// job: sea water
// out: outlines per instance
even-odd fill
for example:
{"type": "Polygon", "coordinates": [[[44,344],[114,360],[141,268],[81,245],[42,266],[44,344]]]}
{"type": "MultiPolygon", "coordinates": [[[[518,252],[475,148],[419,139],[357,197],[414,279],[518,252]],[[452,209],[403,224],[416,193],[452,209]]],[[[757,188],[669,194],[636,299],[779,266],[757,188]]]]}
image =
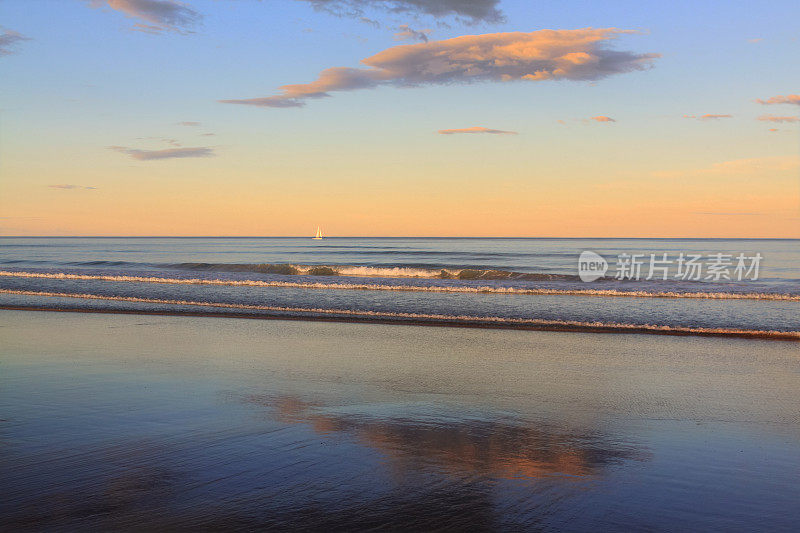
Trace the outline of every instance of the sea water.
{"type": "Polygon", "coordinates": [[[597,329],[605,331],[667,332],[766,336],[775,331],[790,335],[800,329],[800,240],[751,239],[503,239],[481,238],[220,238],[41,238],[1,237],[0,242],[0,306],[171,313],[210,313],[270,317],[294,317],[535,328],[597,329]],[[608,274],[590,283],[580,280],[577,260],[583,251],[594,251],[610,263],[608,274]],[[697,276],[680,276],[678,260],[695,256],[701,268],[697,276]],[[736,271],[737,258],[759,258],[756,269],[736,271]],[[635,257],[641,266],[635,277],[623,267],[624,257],[635,257]],[[728,263],[723,274],[715,276],[712,265],[721,255],[728,263]],[[649,269],[665,255],[671,266],[669,272],[649,269]]]}

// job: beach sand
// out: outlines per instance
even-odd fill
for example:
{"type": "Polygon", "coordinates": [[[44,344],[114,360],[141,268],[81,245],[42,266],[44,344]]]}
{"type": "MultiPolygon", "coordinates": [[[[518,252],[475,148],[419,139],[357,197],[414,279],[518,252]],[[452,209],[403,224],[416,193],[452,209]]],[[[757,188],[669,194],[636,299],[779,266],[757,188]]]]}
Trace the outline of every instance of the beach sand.
{"type": "Polygon", "coordinates": [[[800,409],[800,354],[796,343],[761,340],[478,329],[300,321],[19,311],[0,310],[0,514],[7,529],[254,529],[258,528],[363,529],[489,529],[628,530],[632,529],[793,530],[800,526],[800,409]]]}

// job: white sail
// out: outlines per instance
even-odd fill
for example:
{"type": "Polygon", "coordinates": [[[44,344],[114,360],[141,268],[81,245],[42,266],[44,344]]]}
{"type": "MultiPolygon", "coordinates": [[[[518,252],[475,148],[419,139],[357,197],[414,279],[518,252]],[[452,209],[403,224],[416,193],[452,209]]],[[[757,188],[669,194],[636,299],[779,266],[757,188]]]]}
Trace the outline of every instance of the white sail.
{"type": "Polygon", "coordinates": [[[318,225],[316,235],[312,238],[318,240],[323,238],[323,236],[320,228],[318,225]]]}

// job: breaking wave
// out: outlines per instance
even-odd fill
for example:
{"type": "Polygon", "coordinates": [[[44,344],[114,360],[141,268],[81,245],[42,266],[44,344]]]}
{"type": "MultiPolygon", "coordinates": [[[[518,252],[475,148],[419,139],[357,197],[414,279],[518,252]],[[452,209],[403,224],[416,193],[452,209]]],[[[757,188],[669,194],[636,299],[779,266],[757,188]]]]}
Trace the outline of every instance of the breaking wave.
{"type": "MultiPolygon", "coordinates": [[[[213,310],[239,310],[239,314],[228,312],[228,316],[254,316],[240,313],[248,311],[261,311],[260,318],[313,318],[317,317],[346,318],[364,321],[381,322],[395,322],[419,324],[542,330],[623,333],[643,333],[667,335],[688,335],[753,338],[800,341],[800,331],[751,330],[741,329],[671,326],[644,324],[633,324],[542,319],[533,319],[486,316],[452,315],[382,311],[258,305],[120,296],[111,296],[91,294],[48,292],[0,289],[0,293],[31,296],[114,301],[211,308],[207,315],[220,315],[213,310]]],[[[116,312],[108,309],[91,309],[100,312],[116,312]]],[[[143,312],[165,314],[156,309],[143,312]]],[[[83,309],[60,309],[77,311],[83,309]]],[[[29,309],[37,306],[24,306],[29,309]]]]}
{"type": "Polygon", "coordinates": [[[177,263],[158,266],[174,269],[196,271],[244,272],[289,275],[339,276],[364,277],[403,278],[473,280],[516,280],[539,281],[554,280],[575,281],[579,279],[577,275],[542,273],[527,273],[495,269],[473,268],[428,268],[413,266],[371,266],[349,265],[308,265],[281,263],[271,264],[190,263],[177,263]]]}
{"type": "Polygon", "coordinates": [[[654,298],[680,298],[734,300],[761,300],[800,301],[800,295],[775,293],[742,293],[732,292],[633,290],[605,289],[569,289],[463,285],[432,286],[428,285],[395,285],[372,283],[317,282],[262,280],[234,280],[190,278],[192,279],[117,275],[98,275],[59,273],[47,273],[16,271],[0,271],[0,277],[12,277],[75,280],[89,280],[113,282],[231,286],[244,286],[309,289],[366,290],[453,293],[475,293],[529,295],[553,295],[654,298]]]}

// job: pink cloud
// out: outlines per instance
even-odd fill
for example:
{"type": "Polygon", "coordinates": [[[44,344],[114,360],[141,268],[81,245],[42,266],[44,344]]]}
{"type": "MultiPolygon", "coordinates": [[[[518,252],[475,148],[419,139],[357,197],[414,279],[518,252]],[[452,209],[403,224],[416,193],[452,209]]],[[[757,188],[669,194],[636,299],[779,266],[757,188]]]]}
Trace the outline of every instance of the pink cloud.
{"type": "Polygon", "coordinates": [[[599,122],[616,122],[616,120],[610,117],[600,115],[602,116],[600,116],[591,117],[591,121],[592,120],[599,122]]]}

